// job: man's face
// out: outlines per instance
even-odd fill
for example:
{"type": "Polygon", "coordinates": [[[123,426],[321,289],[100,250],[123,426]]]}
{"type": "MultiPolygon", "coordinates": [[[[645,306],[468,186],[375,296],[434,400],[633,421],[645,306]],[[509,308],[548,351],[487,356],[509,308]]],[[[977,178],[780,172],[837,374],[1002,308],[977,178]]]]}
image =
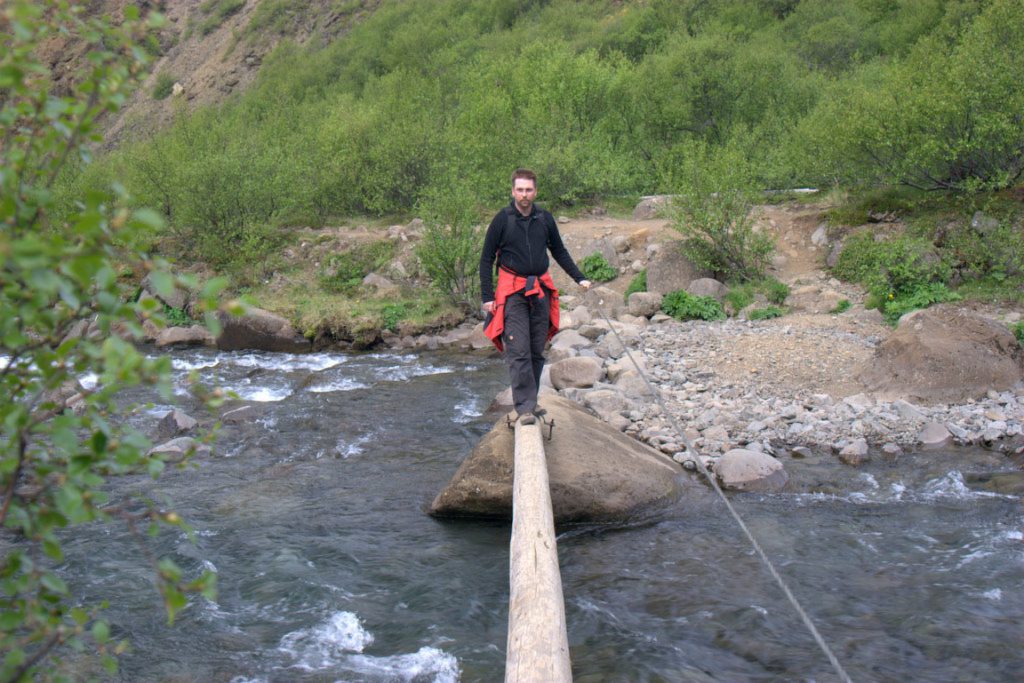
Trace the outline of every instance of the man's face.
{"type": "Polygon", "coordinates": [[[536,196],[536,188],[533,180],[522,178],[515,178],[513,186],[513,198],[518,210],[524,214],[529,213],[536,196]]]}

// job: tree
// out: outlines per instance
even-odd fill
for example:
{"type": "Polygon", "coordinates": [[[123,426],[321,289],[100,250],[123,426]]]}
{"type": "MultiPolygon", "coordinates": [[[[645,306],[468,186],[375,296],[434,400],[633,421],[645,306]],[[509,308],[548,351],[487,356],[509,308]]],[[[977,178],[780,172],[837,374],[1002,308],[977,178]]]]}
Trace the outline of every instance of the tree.
{"type": "Polygon", "coordinates": [[[445,190],[433,192],[420,203],[420,211],[426,225],[423,237],[417,248],[417,255],[427,275],[435,288],[466,311],[479,306],[479,289],[478,268],[482,238],[479,222],[480,215],[473,196],[466,188],[453,183],[445,190]]]}
{"type": "MultiPolygon", "coordinates": [[[[195,280],[173,277],[161,264],[140,251],[140,245],[162,224],[157,213],[149,210],[128,211],[123,191],[89,192],[77,198],[72,209],[57,213],[51,189],[59,175],[72,159],[88,161],[90,145],[99,140],[97,120],[104,112],[116,110],[143,74],[149,58],[141,42],[160,17],[141,19],[136,8],[127,8],[121,21],[86,16],[80,7],[64,1],[8,0],[0,10],[0,322],[0,522],[4,556],[0,565],[0,681],[59,679],[61,648],[96,651],[112,671],[123,645],[114,643],[97,607],[81,606],[55,569],[64,559],[61,542],[65,529],[74,525],[120,521],[155,534],[165,525],[189,529],[177,514],[148,500],[119,501],[107,491],[108,477],[129,473],[159,474],[165,466],[143,435],[121,424],[118,396],[127,386],[152,384],[170,399],[169,358],[147,359],[131,342],[141,335],[140,319],[164,324],[154,300],[134,302],[119,272],[150,270],[156,288],[167,293],[176,285],[197,288],[195,280]],[[87,48],[70,95],[60,95],[40,51],[56,36],[87,48]],[[97,377],[85,387],[79,380],[88,374],[97,377]]],[[[171,561],[149,556],[169,619],[185,604],[186,591],[213,591],[212,575],[186,579],[171,561]]],[[[200,294],[208,310],[220,283],[210,282],[200,294]]]]}

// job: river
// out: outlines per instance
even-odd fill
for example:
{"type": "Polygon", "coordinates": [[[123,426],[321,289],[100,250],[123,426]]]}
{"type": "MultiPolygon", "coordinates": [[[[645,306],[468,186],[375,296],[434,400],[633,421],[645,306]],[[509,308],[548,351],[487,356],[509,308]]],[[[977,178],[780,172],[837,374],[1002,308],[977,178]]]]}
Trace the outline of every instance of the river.
{"type": "MultiPolygon", "coordinates": [[[[121,659],[120,681],[255,683],[353,681],[499,681],[503,675],[508,589],[508,524],[434,520],[423,511],[495,418],[481,416],[506,379],[500,361],[477,356],[397,353],[293,355],[192,350],[171,353],[183,409],[196,412],[183,391],[190,370],[237,393],[261,412],[251,424],[225,427],[212,456],[195,459],[196,468],[168,472],[157,481],[128,477],[113,483],[118,491],[154,496],[177,509],[195,528],[194,541],[170,531],[153,540],[158,553],[172,557],[192,577],[209,568],[219,576],[216,602],[195,597],[168,629],[147,566],[129,534],[115,526],[78,528],[66,541],[65,578],[88,603],[106,599],[114,636],[131,640],[131,651],[121,659]]],[[[789,493],[733,495],[735,504],[854,681],[1017,681],[1024,670],[1024,515],[1020,498],[986,492],[977,481],[1009,464],[1002,455],[959,451],[908,455],[896,463],[879,461],[854,470],[823,454],[785,464],[795,477],[789,493]]],[[[579,525],[559,529],[559,548],[574,676],[577,682],[618,681],[830,682],[839,679],[720,502],[707,495],[616,525],[579,525]]],[[[156,403],[130,419],[149,433],[170,406],[156,403]]]]}

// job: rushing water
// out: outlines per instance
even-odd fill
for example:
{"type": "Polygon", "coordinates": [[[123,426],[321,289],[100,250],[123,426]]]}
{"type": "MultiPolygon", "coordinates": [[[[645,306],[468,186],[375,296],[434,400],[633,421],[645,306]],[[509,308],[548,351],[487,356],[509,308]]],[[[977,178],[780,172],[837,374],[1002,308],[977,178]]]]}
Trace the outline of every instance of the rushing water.
{"type": "MultiPolygon", "coordinates": [[[[120,480],[116,487],[165,499],[193,524],[196,542],[169,533],[155,540],[158,552],[173,557],[191,577],[208,568],[219,576],[216,602],[195,598],[168,629],[146,565],[128,534],[113,527],[79,529],[68,542],[68,582],[89,601],[111,600],[107,614],[116,635],[132,642],[121,664],[121,681],[260,683],[292,681],[497,681],[503,676],[507,613],[509,525],[490,522],[433,520],[423,510],[492,422],[482,414],[505,380],[500,362],[454,355],[344,354],[291,355],[189,351],[173,353],[179,387],[190,370],[235,391],[261,414],[252,424],[225,427],[213,456],[197,459],[198,468],[168,473],[156,483],[144,478],[120,480]]],[[[854,681],[1017,681],[1024,670],[1024,511],[1018,498],[990,493],[965,483],[972,475],[1009,466],[1002,455],[943,452],[848,469],[827,456],[785,461],[794,476],[793,492],[777,495],[735,495],[734,502],[854,681]]],[[[559,549],[575,681],[834,681],[838,678],[719,501],[708,495],[617,526],[578,526],[560,529],[559,549]]],[[[150,433],[170,406],[156,405],[132,418],[150,433]]]]}

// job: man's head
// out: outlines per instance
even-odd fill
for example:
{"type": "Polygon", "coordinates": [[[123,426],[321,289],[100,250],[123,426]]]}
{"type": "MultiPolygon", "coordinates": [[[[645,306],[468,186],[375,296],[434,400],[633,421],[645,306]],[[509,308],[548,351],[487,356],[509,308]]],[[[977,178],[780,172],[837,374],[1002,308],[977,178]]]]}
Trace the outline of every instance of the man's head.
{"type": "Polygon", "coordinates": [[[526,169],[517,169],[512,176],[512,190],[513,200],[518,211],[524,215],[529,214],[536,195],[536,175],[533,171],[526,169]]]}

